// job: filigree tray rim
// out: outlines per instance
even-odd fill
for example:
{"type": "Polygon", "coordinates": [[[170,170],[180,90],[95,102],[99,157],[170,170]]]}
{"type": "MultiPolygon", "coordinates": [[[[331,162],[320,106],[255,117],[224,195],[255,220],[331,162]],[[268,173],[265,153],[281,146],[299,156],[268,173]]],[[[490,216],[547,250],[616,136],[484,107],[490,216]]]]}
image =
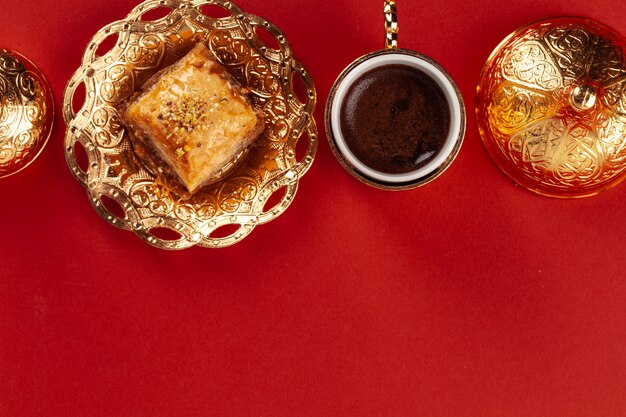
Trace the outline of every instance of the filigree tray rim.
{"type": "MultiPolygon", "coordinates": [[[[147,0],[134,8],[125,19],[113,22],[100,29],[88,44],[92,46],[99,37],[113,33],[112,28],[119,26],[129,26],[128,19],[134,15],[137,18],[148,11],[151,5],[159,7],[169,7],[173,12],[182,13],[180,19],[189,19],[184,10],[197,10],[203,5],[218,5],[231,11],[232,16],[225,19],[212,19],[220,21],[228,21],[236,18],[256,27],[261,25],[273,35],[279,37],[280,51],[269,48],[260,55],[266,59],[273,53],[282,53],[291,75],[288,79],[280,80],[281,88],[285,89],[285,83],[289,82],[290,100],[297,100],[301,103],[304,119],[301,128],[293,131],[293,157],[295,164],[286,169],[275,171],[262,183],[255,199],[252,203],[257,209],[264,204],[268,197],[277,190],[284,188],[285,193],[281,201],[269,211],[256,214],[225,213],[208,221],[213,231],[224,225],[236,224],[241,227],[237,233],[225,238],[212,238],[206,229],[210,227],[205,224],[202,230],[195,231],[199,239],[164,240],[156,237],[148,232],[155,227],[164,227],[180,231],[180,224],[168,218],[150,219],[143,219],[141,224],[133,223],[130,219],[124,221],[112,215],[103,205],[84,175],[74,169],[72,131],[75,116],[72,109],[72,99],[77,85],[83,82],[84,76],[93,69],[91,65],[97,46],[85,49],[80,65],[64,89],[64,116],[67,126],[65,143],[66,161],[73,175],[86,190],[92,206],[105,221],[119,228],[132,231],[143,240],[151,245],[161,249],[176,250],[197,246],[213,248],[230,246],[242,240],[258,225],[267,223],[281,215],[291,204],[297,191],[299,179],[311,168],[318,145],[318,130],[313,115],[317,96],[310,72],[293,55],[287,39],[275,25],[267,20],[243,11],[233,1],[221,0],[147,0]],[[296,72],[300,76],[309,93],[304,103],[295,97],[293,89],[293,76],[296,72]],[[305,133],[308,137],[308,144],[305,157],[298,161],[295,160],[295,145],[305,133]]],[[[246,41],[249,46],[258,51],[258,45],[264,45],[255,33],[253,38],[257,44],[246,41]]],[[[164,17],[152,23],[156,24],[168,20],[164,17]]]]}

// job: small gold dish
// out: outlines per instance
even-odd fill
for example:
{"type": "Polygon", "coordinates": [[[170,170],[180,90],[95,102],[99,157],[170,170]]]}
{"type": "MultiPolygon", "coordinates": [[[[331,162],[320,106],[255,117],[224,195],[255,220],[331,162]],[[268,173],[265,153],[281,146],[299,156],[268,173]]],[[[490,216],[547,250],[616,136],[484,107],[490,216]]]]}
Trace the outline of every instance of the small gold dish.
{"type": "Polygon", "coordinates": [[[477,92],[476,112],[482,141],[493,160],[514,181],[533,192],[551,197],[570,198],[591,196],[616,185],[626,177],[626,62],[624,58],[625,37],[604,25],[584,18],[554,18],[537,22],[524,27],[511,34],[492,53],[483,70],[477,92]]]}
{"type": "Polygon", "coordinates": [[[37,67],[24,56],[14,51],[6,49],[0,49],[0,178],[8,177],[22,170],[32,163],[39,155],[45,146],[51,134],[54,117],[54,106],[51,89],[43,75],[37,67]]]}
{"type": "Polygon", "coordinates": [[[67,127],[65,149],[67,164],[76,178],[86,189],[93,207],[101,217],[114,226],[132,231],[149,244],[162,249],[182,249],[196,245],[204,247],[225,247],[241,241],[258,225],[269,222],[283,213],[294,199],[300,179],[312,165],[318,144],[318,134],[313,115],[316,99],[312,77],[294,56],[286,37],[276,26],[262,18],[246,13],[230,0],[149,0],[136,7],[125,19],[102,28],[88,45],[81,66],[69,81],[64,94],[63,112],[67,127]],[[127,133],[121,123],[117,108],[152,75],[185,55],[198,42],[204,42],[219,62],[249,90],[253,105],[264,112],[266,129],[235,169],[223,180],[205,187],[187,200],[159,181],[134,153],[127,133]],[[101,54],[102,43],[111,36],[116,42],[108,52],[101,54]],[[306,141],[304,155],[295,155],[298,141],[306,141]],[[273,193],[283,196],[273,207],[266,207],[273,193]],[[306,91],[299,96],[294,84],[299,78],[306,91]],[[218,230],[225,226],[237,228],[225,236],[218,230]],[[271,35],[276,45],[265,44],[262,35],[271,35]],[[152,22],[145,16],[166,14],[152,22]],[[79,92],[84,86],[84,100],[79,92]],[[81,160],[81,153],[86,156],[87,161],[81,160]]]}

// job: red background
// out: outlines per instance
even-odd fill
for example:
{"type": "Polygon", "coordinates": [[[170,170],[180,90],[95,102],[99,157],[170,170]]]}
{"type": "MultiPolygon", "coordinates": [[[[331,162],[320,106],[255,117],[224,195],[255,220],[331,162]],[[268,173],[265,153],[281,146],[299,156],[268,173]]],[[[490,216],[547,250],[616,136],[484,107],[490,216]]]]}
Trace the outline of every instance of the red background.
{"type": "MultiPolygon", "coordinates": [[[[537,196],[513,185],[491,162],[480,143],[473,113],[474,91],[484,60],[505,35],[531,20],[558,15],[579,15],[595,18],[626,34],[626,3],[609,0],[469,0],[419,1],[399,0],[400,45],[430,55],[448,69],[462,90],[468,109],[467,136],[457,160],[440,179],[420,189],[396,193],[374,190],[353,179],[332,156],[323,131],[323,107],[329,90],[338,73],[356,57],[383,46],[381,1],[337,0],[310,1],[240,0],[241,8],[277,23],[314,77],[319,96],[316,114],[322,138],[316,160],[287,213],[233,247],[219,250],[195,249],[174,253],[152,249],[131,233],[115,229],[97,216],[63,159],[64,124],[58,115],[54,135],[40,158],[24,172],[0,182],[0,416],[315,416],[626,416],[626,184],[588,200],[562,201],[537,196]]],[[[4,1],[0,13],[0,43],[23,52],[40,66],[51,82],[58,109],[65,83],[77,67],[88,40],[101,26],[125,16],[136,3],[130,0],[89,1],[53,0],[4,1]]]]}

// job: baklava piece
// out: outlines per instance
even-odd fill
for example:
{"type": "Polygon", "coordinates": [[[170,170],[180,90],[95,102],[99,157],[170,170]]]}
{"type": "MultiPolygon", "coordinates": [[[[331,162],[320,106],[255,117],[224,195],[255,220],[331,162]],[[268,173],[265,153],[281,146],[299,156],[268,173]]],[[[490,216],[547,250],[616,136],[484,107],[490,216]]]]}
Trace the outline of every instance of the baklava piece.
{"type": "Polygon", "coordinates": [[[136,151],[142,159],[148,158],[151,166],[165,165],[158,171],[176,177],[167,179],[179,182],[191,193],[212,182],[222,174],[264,130],[263,114],[254,109],[247,95],[247,90],[218,63],[204,44],[198,43],[189,53],[176,63],[160,72],[146,83],[143,90],[131,98],[122,111],[122,117],[129,130],[131,140],[136,151]]]}

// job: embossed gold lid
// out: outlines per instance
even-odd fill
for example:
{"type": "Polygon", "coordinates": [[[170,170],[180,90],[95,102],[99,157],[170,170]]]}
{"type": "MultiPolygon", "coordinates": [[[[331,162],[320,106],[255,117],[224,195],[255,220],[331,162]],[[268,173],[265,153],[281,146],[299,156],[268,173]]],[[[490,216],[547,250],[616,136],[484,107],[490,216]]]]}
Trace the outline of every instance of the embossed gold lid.
{"type": "Polygon", "coordinates": [[[553,18],[534,23],[520,29],[508,36],[492,53],[483,70],[477,92],[476,111],[480,133],[487,151],[501,169],[517,183],[534,192],[548,196],[566,198],[591,196],[616,185],[626,177],[626,65],[623,49],[626,44],[626,39],[614,30],[597,22],[581,18],[553,18]]]}
{"type": "Polygon", "coordinates": [[[20,171],[30,164],[41,152],[48,140],[52,130],[54,109],[51,90],[43,75],[35,65],[24,56],[12,50],[0,49],[0,178],[9,176],[20,171]]]}

